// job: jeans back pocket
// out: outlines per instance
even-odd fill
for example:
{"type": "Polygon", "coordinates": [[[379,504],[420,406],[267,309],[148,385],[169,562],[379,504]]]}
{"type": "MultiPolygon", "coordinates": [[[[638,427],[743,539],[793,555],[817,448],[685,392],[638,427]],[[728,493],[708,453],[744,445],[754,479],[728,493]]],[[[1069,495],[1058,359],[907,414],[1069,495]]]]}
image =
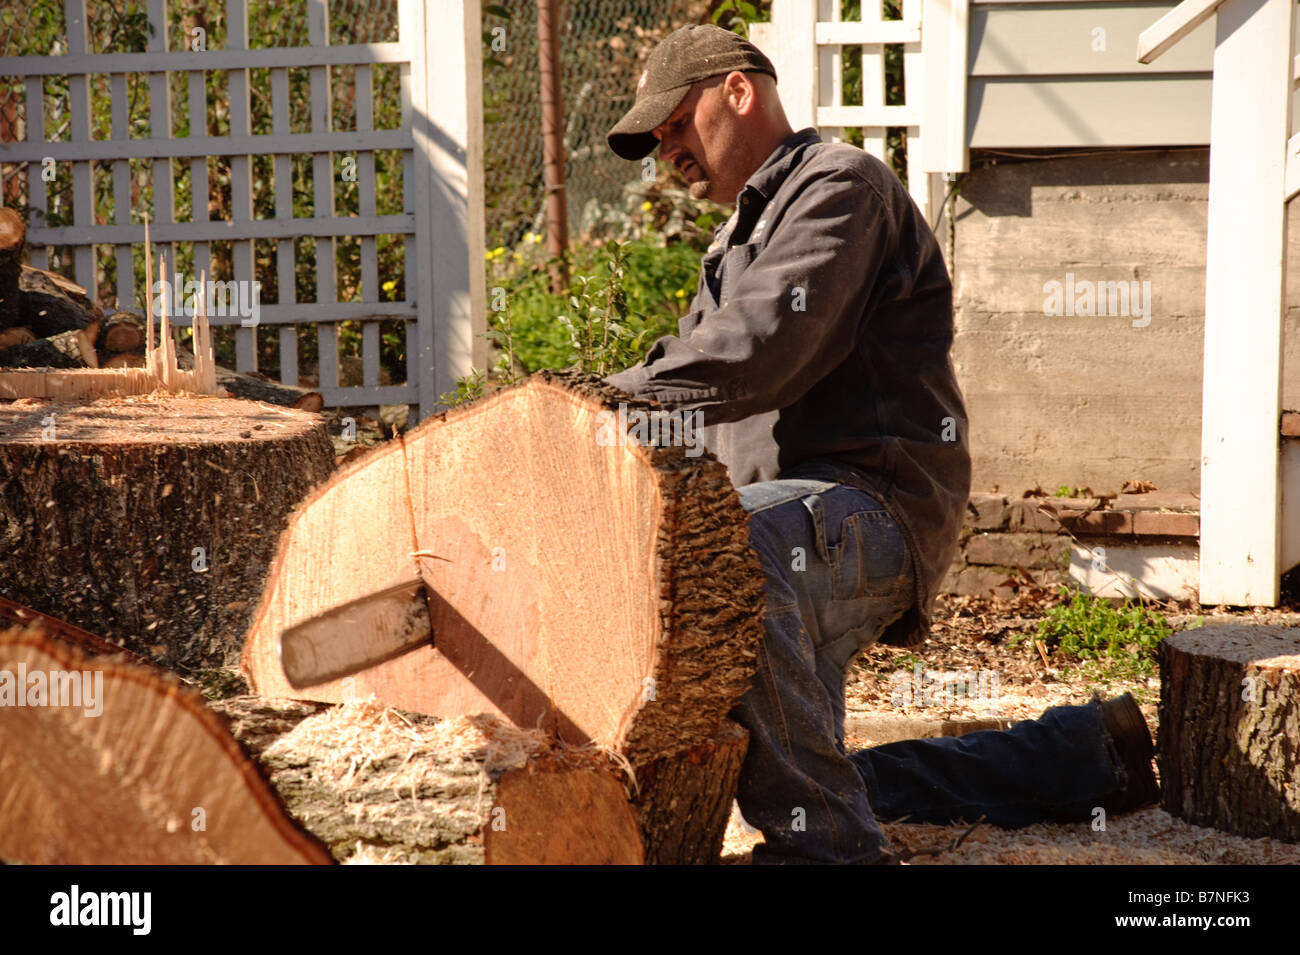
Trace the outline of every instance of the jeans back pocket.
{"type": "Polygon", "coordinates": [[[841,524],[839,545],[830,547],[832,568],[832,597],[837,600],[852,600],[873,596],[886,596],[898,591],[907,560],[906,542],[898,525],[884,509],[858,511],[845,517],[841,524]]]}

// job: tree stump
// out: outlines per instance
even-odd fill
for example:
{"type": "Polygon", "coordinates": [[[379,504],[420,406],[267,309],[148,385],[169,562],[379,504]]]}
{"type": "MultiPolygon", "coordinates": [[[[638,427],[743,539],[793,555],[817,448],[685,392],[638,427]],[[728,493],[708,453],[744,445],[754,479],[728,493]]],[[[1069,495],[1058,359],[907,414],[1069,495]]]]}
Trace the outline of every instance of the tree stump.
{"type": "Polygon", "coordinates": [[[333,451],[322,420],[317,415],[228,398],[139,396],[64,403],[34,399],[0,402],[0,596],[62,619],[171,668],[184,670],[231,665],[238,659],[241,639],[261,592],[280,531],[294,505],[333,470],[333,451]]]}
{"type": "Polygon", "coordinates": [[[1161,690],[1158,754],[1163,794],[1162,808],[1186,821],[1246,836],[1300,841],[1300,630],[1253,625],[1220,625],[1175,634],[1160,644],[1161,690]]]}

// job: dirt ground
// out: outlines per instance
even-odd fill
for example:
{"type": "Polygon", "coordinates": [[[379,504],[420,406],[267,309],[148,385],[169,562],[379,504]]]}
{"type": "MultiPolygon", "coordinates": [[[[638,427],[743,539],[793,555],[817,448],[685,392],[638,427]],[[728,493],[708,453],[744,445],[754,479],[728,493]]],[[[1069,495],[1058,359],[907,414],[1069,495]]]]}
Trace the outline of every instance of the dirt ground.
{"type": "MultiPolygon", "coordinates": [[[[932,634],[922,646],[909,650],[877,645],[862,655],[852,667],[846,687],[846,743],[851,750],[888,741],[871,735],[873,725],[911,718],[925,721],[1035,718],[1050,706],[1086,704],[1095,690],[1105,698],[1131,691],[1139,702],[1154,737],[1158,735],[1157,712],[1160,690],[1158,670],[1144,678],[1042,658],[1032,643],[1040,619],[1061,599],[1040,589],[1030,588],[1010,599],[941,596],[936,603],[932,634]],[[931,671],[973,675],[946,686],[931,671]],[[1012,647],[1017,633],[1030,638],[1012,647]]],[[[1300,846],[1271,839],[1247,839],[1184,823],[1158,808],[1110,817],[1104,831],[1095,831],[1090,823],[1037,825],[1013,831],[982,824],[956,850],[914,858],[909,864],[950,865],[983,864],[1300,864],[1300,846]]],[[[1169,603],[1155,606],[1177,632],[1203,616],[1205,625],[1221,622],[1300,626],[1300,607],[1292,596],[1278,609],[1230,611],[1169,603]]],[[[951,846],[968,828],[901,823],[885,824],[885,832],[899,850],[951,846]]],[[[722,853],[724,864],[749,864],[752,847],[763,839],[734,810],[722,853]]]]}

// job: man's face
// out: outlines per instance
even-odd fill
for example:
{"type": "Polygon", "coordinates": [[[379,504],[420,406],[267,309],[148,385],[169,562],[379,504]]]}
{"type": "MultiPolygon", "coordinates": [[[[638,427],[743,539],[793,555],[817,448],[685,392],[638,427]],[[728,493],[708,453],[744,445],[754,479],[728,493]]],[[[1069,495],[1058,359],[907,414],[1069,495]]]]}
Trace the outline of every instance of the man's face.
{"type": "Polygon", "coordinates": [[[732,202],[743,183],[732,188],[730,180],[724,173],[727,152],[733,141],[734,118],[722,102],[722,77],[698,82],[671,116],[652,133],[660,143],[660,159],[674,165],[689,184],[690,194],[695,198],[725,203],[732,202]]]}

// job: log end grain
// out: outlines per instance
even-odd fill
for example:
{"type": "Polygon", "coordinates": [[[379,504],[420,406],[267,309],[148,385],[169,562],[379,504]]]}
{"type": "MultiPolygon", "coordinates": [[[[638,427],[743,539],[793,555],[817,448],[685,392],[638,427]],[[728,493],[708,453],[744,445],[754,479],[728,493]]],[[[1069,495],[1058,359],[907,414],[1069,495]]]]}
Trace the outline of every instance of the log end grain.
{"type": "Polygon", "coordinates": [[[266,780],[196,693],[182,689],[172,674],[111,659],[90,659],[35,629],[0,631],[0,859],[33,864],[326,864],[331,860],[321,844],[292,822],[266,780]]]}

